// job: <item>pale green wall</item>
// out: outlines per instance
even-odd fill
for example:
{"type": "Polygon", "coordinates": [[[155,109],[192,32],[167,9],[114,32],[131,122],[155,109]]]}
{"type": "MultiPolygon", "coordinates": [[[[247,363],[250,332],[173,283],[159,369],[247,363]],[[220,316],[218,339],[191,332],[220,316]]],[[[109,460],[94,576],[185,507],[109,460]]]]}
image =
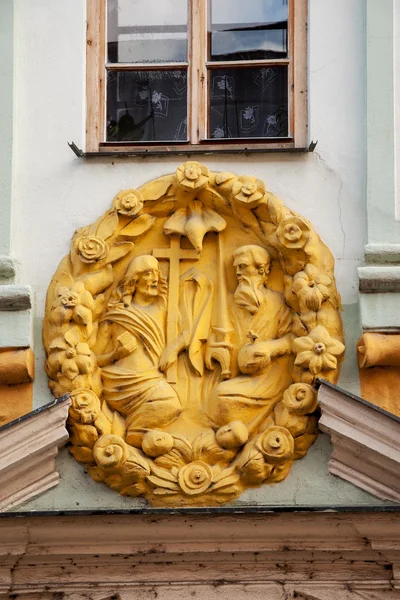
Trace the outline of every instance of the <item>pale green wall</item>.
{"type": "Polygon", "coordinates": [[[13,135],[13,22],[13,0],[0,0],[0,77],[1,81],[0,90],[0,206],[0,255],[10,255],[11,247],[11,203],[12,181],[12,157],[13,135]]]}
{"type": "Polygon", "coordinates": [[[392,244],[400,241],[400,222],[395,220],[394,156],[394,3],[399,0],[367,0],[366,38],[367,82],[367,202],[368,244],[392,244]]]}

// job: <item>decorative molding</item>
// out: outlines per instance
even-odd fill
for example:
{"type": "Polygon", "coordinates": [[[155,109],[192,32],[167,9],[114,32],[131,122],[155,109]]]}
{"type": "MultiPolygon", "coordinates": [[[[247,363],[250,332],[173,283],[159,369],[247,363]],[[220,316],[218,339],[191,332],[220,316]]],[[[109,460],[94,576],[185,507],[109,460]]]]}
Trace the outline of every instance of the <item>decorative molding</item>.
{"type": "Polygon", "coordinates": [[[367,263],[400,263],[400,244],[390,243],[383,243],[379,244],[375,243],[373,244],[367,244],[364,249],[365,253],[365,259],[367,263]]]}
{"type": "Polygon", "coordinates": [[[334,448],[329,463],[329,472],[335,474],[378,497],[400,503],[400,418],[395,416],[380,408],[327,382],[321,382],[318,393],[319,401],[322,413],[319,423],[319,428],[329,434],[334,448]]]}
{"type": "Polygon", "coordinates": [[[0,311],[17,311],[32,309],[32,290],[30,286],[24,285],[16,285],[0,285],[0,311]]]}
{"type": "Polygon", "coordinates": [[[386,266],[366,266],[358,268],[359,286],[360,291],[365,293],[378,292],[396,292],[400,291],[400,266],[386,266]]]}
{"type": "Polygon", "coordinates": [[[194,515],[189,512],[179,515],[161,514],[53,516],[4,516],[0,529],[0,599],[22,595],[29,600],[57,600],[61,597],[65,600],[131,600],[157,598],[162,600],[185,599],[192,596],[200,600],[223,600],[245,596],[251,600],[293,598],[351,600],[361,598],[396,600],[394,570],[400,559],[400,513],[348,514],[323,513],[194,515]]]}
{"type": "Polygon", "coordinates": [[[58,450],[68,439],[68,434],[65,426],[70,402],[69,397],[65,396],[18,419],[0,427],[0,479],[2,483],[0,487],[0,511],[4,511],[33,497],[56,485],[59,480],[59,475],[55,469],[55,460],[58,450]]]}

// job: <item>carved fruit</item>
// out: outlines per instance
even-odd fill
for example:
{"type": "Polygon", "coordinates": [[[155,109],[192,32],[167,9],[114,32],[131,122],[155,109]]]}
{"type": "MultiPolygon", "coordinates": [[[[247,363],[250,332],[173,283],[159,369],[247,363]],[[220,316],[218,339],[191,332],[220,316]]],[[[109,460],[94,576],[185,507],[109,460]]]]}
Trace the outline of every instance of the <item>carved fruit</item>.
{"type": "Polygon", "coordinates": [[[173,437],[169,433],[158,430],[154,430],[146,433],[143,438],[142,445],[143,452],[149,456],[153,457],[157,457],[162,455],[169,451],[173,448],[174,444],[173,437]]]}
{"type": "Polygon", "coordinates": [[[218,443],[222,448],[229,449],[238,448],[246,443],[248,439],[249,435],[248,430],[245,424],[240,421],[234,421],[220,428],[216,433],[216,439],[218,443]]]}

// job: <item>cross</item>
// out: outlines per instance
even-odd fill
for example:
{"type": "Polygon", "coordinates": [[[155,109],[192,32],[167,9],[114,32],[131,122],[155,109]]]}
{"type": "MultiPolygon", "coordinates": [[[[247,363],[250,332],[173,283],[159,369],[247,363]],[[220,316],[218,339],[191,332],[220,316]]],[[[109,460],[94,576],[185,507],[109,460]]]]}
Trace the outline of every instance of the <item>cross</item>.
{"type": "MultiPolygon", "coordinates": [[[[181,249],[180,242],[180,235],[172,234],[171,239],[170,248],[153,249],[153,256],[158,259],[169,260],[168,306],[167,323],[167,347],[175,341],[179,334],[179,293],[180,261],[183,260],[197,261],[200,257],[196,250],[185,249],[181,249]]],[[[177,383],[177,362],[176,362],[168,368],[166,376],[168,383],[177,383]]]]}

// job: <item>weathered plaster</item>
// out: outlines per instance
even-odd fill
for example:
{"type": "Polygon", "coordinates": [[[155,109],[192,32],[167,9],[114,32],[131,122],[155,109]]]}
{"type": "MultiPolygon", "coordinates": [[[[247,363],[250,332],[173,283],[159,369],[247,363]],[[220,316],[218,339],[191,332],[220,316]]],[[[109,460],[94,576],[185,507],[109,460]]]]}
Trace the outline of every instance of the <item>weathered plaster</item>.
{"type": "Polygon", "coordinates": [[[367,7],[367,143],[368,147],[367,158],[367,195],[368,217],[368,243],[392,243],[400,238],[400,222],[395,220],[395,214],[394,109],[394,32],[393,28],[395,0],[367,0],[367,7]]]}
{"type": "MultiPolygon", "coordinates": [[[[12,160],[13,138],[13,88],[14,78],[13,74],[14,56],[13,44],[14,26],[14,15],[13,0],[3,0],[0,4],[0,75],[1,79],[0,92],[0,137],[1,141],[0,148],[0,210],[1,214],[0,227],[0,255],[4,255],[5,262],[8,263],[7,258],[11,250],[11,205],[12,183],[12,160]]],[[[0,278],[8,278],[13,276],[11,265],[0,269],[0,278]]],[[[0,266],[2,261],[0,257],[0,266]]]]}
{"type": "Polygon", "coordinates": [[[106,515],[5,517],[0,530],[0,599],[23,598],[30,600],[137,600],[182,600],[193,597],[200,600],[222,600],[248,598],[252,600],[279,600],[295,598],[312,600],[399,600],[399,524],[398,513],[341,514],[269,514],[173,515],[106,515]]]}

